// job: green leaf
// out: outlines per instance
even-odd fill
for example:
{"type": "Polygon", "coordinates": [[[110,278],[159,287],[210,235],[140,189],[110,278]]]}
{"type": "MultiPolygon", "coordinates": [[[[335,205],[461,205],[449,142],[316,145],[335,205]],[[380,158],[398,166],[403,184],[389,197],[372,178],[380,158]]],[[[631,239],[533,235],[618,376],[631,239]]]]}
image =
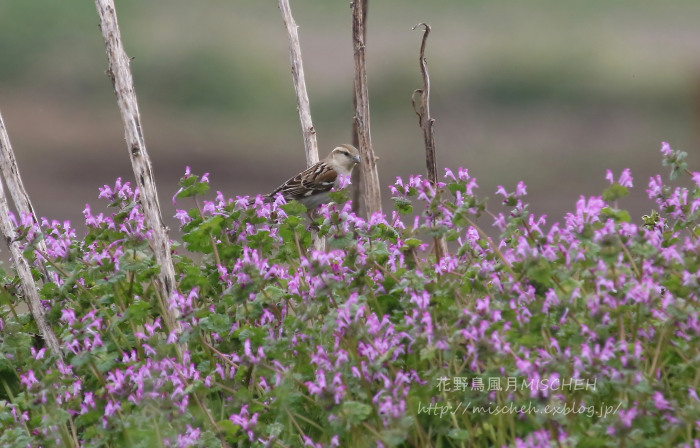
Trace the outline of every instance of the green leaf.
{"type": "Polygon", "coordinates": [[[224,217],[219,215],[206,218],[200,226],[200,230],[207,232],[211,235],[219,235],[222,229],[224,221],[224,217]]]}
{"type": "Polygon", "coordinates": [[[387,244],[383,241],[374,241],[368,251],[368,252],[376,257],[385,257],[389,255],[389,250],[388,252],[387,244]]]}
{"type": "Polygon", "coordinates": [[[600,437],[592,437],[588,436],[581,439],[576,446],[583,448],[597,448],[601,447],[608,446],[607,439],[600,437]]]}
{"type": "Polygon", "coordinates": [[[41,288],[40,293],[41,297],[45,300],[54,300],[59,294],[59,288],[54,282],[48,282],[43,284],[41,288]]]}
{"type": "Polygon", "coordinates": [[[196,196],[200,196],[204,194],[208,191],[210,187],[208,183],[204,182],[198,182],[199,176],[195,175],[191,175],[186,178],[182,178],[180,182],[181,190],[177,193],[176,198],[184,198],[196,196]]]}
{"type": "Polygon", "coordinates": [[[13,352],[28,352],[29,348],[32,344],[32,339],[30,335],[26,333],[14,333],[9,337],[5,338],[4,341],[5,348],[10,350],[13,352]]]}
{"type": "Polygon", "coordinates": [[[414,249],[418,247],[423,243],[420,239],[414,238],[408,238],[408,239],[404,241],[404,244],[407,248],[414,249]]]}
{"type": "Polygon", "coordinates": [[[609,187],[604,191],[602,196],[603,200],[607,202],[611,202],[616,200],[628,196],[629,192],[628,188],[623,186],[616,182],[609,187]]]}
{"type": "Polygon", "coordinates": [[[306,207],[300,203],[294,200],[292,200],[281,206],[282,210],[289,216],[300,216],[308,211],[307,210],[306,207]]]}
{"type": "Polygon", "coordinates": [[[269,285],[264,288],[265,294],[273,300],[273,302],[277,302],[283,299],[286,295],[285,291],[277,286],[269,285]]]}
{"type": "Polygon", "coordinates": [[[394,204],[395,209],[400,213],[404,215],[410,213],[413,209],[411,201],[408,200],[402,197],[392,197],[394,204]]]}
{"type": "Polygon", "coordinates": [[[349,424],[355,425],[360,423],[368,418],[372,411],[372,407],[366,404],[354,401],[347,401],[342,403],[342,413],[345,417],[349,424]]]}
{"type": "Polygon", "coordinates": [[[452,182],[447,185],[448,190],[454,195],[456,196],[456,192],[458,191],[462,193],[466,193],[466,187],[464,184],[456,182],[452,182]]]}
{"type": "Polygon", "coordinates": [[[228,315],[217,314],[213,314],[208,317],[201,319],[201,327],[209,329],[217,333],[227,333],[231,328],[231,323],[230,319],[228,315]]]}
{"type": "Polygon", "coordinates": [[[342,190],[329,192],[329,197],[331,201],[337,204],[345,204],[349,199],[348,191],[345,189],[342,190]]]}
{"type": "Polygon", "coordinates": [[[470,436],[470,434],[468,430],[464,429],[460,429],[452,428],[448,433],[448,437],[458,440],[468,440],[470,436]]]}
{"type": "Polygon", "coordinates": [[[293,215],[287,215],[289,216],[285,219],[284,224],[288,225],[291,229],[295,229],[296,228],[301,224],[303,223],[303,219],[299,216],[293,215]]]}
{"type": "Polygon", "coordinates": [[[147,302],[137,299],[128,307],[128,315],[132,318],[138,321],[142,321],[145,316],[149,316],[151,313],[151,305],[147,302]]]}
{"type": "Polygon", "coordinates": [[[354,245],[355,239],[351,232],[343,235],[333,235],[327,238],[328,243],[331,248],[339,248],[343,249],[348,247],[354,245]]]}
{"type": "Polygon", "coordinates": [[[240,329],[234,332],[234,336],[242,343],[249,338],[254,345],[260,345],[264,340],[266,332],[264,328],[248,326],[245,326],[240,329]]]}
{"type": "Polygon", "coordinates": [[[236,436],[239,432],[240,426],[233,423],[227,419],[225,420],[221,420],[217,422],[218,429],[223,432],[224,436],[229,443],[233,443],[237,442],[236,436]]]}
{"type": "Polygon", "coordinates": [[[621,210],[613,209],[609,207],[604,207],[601,211],[601,221],[605,221],[608,219],[613,219],[616,223],[625,222],[631,222],[631,218],[629,213],[625,210],[621,210]]]}
{"type": "Polygon", "coordinates": [[[643,215],[642,218],[644,222],[644,226],[649,228],[653,228],[657,226],[660,221],[660,217],[659,213],[655,210],[651,210],[653,211],[648,215],[643,215]]]}

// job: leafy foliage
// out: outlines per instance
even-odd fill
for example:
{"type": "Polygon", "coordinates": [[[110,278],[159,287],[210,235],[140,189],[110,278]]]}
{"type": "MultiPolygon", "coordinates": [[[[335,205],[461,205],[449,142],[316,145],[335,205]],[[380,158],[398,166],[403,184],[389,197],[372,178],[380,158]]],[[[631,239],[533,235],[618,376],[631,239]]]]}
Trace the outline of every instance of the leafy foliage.
{"type": "Polygon", "coordinates": [[[520,182],[514,192],[498,189],[508,213],[490,211],[477,195],[477,182],[466,170],[446,171],[444,184],[432,185],[418,175],[391,185],[396,211],[363,219],[353,214],[342,191],[334,195],[335,204],[322,206],[310,225],[301,204],[227,199],[219,192],[214,201],[203,200],[210,181],[187,172],[174,199],[195,202],[192,210],[176,212],[184,233],[181,244],[189,253],[174,253],[179,288],[166,302],[180,312],[181,335],[166,327],[154,282],[157,271],[136,190],[119,181],[100,190],[114,211],[94,215],[89,206],[84,210],[88,232],[79,239],[69,223],[43,220],[39,229],[21,220],[27,256],[46,260],[51,276],[40,289],[49,318],[63,345],[65,363],[48,355],[29,316],[19,305],[18,281],[12,273],[4,273],[1,300],[0,413],[2,446],[177,447],[262,446],[375,446],[650,447],[700,444],[699,364],[700,174],[688,171],[681,153],[663,144],[662,153],[674,176],[687,171],[696,185],[691,189],[664,185],[658,175],[650,179],[647,191],[655,211],[637,222],[615,204],[633,187],[631,174],[625,170],[600,197],[581,198],[563,221],[546,228],[545,217],[532,215],[525,204],[526,186],[520,182]],[[430,250],[434,238],[443,236],[450,242],[450,253],[437,261],[430,250]],[[491,239],[476,223],[491,215],[502,236],[491,239]],[[326,238],[328,251],[312,251],[310,227],[326,238]],[[35,239],[44,237],[49,253],[37,252],[35,239]]]}

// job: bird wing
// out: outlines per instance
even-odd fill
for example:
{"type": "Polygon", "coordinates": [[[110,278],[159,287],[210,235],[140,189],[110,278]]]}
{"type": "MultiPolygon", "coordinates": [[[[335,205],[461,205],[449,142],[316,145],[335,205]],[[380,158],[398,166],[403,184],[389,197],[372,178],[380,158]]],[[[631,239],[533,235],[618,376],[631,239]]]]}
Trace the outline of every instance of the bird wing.
{"type": "Polygon", "coordinates": [[[288,200],[293,199],[297,200],[314,195],[330,191],[335,184],[338,175],[336,171],[323,161],[321,161],[312,166],[288,180],[268,195],[272,199],[277,193],[281,193],[288,200]]]}

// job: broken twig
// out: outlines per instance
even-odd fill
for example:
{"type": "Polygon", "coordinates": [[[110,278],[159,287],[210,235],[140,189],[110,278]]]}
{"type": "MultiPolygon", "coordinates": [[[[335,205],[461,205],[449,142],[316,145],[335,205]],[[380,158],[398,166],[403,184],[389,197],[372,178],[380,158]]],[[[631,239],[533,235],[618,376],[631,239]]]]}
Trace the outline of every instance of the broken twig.
{"type": "MultiPolygon", "coordinates": [[[[418,116],[421,129],[423,130],[426,154],[426,160],[428,179],[436,190],[436,194],[440,195],[437,189],[438,180],[434,128],[434,124],[435,120],[430,116],[430,79],[427,68],[427,64],[425,56],[426,43],[432,27],[425,23],[421,23],[413,26],[413,31],[422,25],[424,32],[420,49],[420,65],[423,81],[423,88],[414,91],[412,97],[412,102],[414,110],[418,116]],[[419,101],[415,98],[419,95],[419,101]]],[[[444,237],[435,237],[436,258],[439,259],[447,253],[447,246],[444,237]]]]}

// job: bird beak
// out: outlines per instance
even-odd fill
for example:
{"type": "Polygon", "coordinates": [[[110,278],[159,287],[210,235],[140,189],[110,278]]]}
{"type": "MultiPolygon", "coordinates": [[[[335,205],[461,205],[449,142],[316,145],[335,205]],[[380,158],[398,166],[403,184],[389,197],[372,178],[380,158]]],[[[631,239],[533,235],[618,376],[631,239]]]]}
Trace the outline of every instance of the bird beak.
{"type": "Polygon", "coordinates": [[[353,156],[352,160],[356,163],[360,163],[361,159],[360,159],[359,155],[355,155],[357,156],[353,156]]]}

